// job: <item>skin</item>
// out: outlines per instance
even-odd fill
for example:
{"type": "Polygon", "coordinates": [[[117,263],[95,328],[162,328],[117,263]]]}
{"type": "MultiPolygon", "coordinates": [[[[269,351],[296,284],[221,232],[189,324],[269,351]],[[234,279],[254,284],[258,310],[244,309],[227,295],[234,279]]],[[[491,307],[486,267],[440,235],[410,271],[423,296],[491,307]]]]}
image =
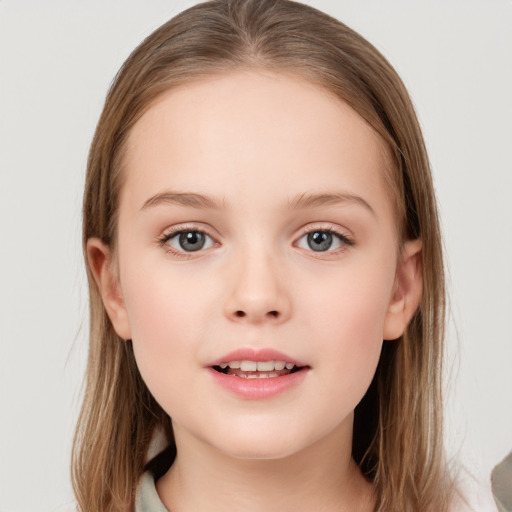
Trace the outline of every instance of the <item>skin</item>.
{"type": "Polygon", "coordinates": [[[164,93],[136,124],[130,134],[124,164],[116,254],[95,238],[88,242],[89,260],[116,332],[124,339],[132,339],[138,367],[150,391],[172,418],[179,455],[168,473],[156,483],[162,502],[173,512],[225,510],[226,504],[233,510],[356,511],[373,510],[372,490],[351,458],[353,412],[373,378],[383,341],[399,338],[417,307],[421,291],[420,242],[398,243],[394,209],[383,179],[388,156],[380,138],[353,109],[317,86],[295,77],[263,71],[247,71],[212,77],[164,93]],[[216,385],[204,365],[240,347],[271,347],[307,364],[310,368],[300,385],[266,400],[247,400],[233,395],[216,385]],[[172,230],[204,230],[210,237],[203,250],[188,253],[180,249],[177,237],[164,243],[160,240],[172,230]],[[331,229],[353,243],[335,237],[331,251],[313,251],[308,244],[306,233],[331,229]],[[158,195],[166,192],[203,194],[214,200],[214,204],[180,204],[158,195]],[[325,201],[325,194],[339,194],[338,200],[325,201]],[[317,201],[296,200],[317,193],[317,201]]]}

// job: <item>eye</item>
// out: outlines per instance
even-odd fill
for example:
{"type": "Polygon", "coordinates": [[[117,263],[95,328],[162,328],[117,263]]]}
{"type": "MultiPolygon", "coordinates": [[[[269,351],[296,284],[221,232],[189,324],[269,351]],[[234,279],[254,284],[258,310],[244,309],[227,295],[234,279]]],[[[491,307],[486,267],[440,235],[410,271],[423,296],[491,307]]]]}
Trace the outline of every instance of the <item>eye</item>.
{"type": "Polygon", "coordinates": [[[297,243],[297,247],[314,251],[315,252],[330,252],[340,248],[346,245],[352,245],[355,243],[351,239],[344,235],[337,233],[330,229],[317,229],[307,233],[300,238],[297,243]]]}
{"type": "Polygon", "coordinates": [[[213,246],[214,242],[212,238],[204,232],[197,230],[190,229],[188,230],[181,230],[165,236],[161,241],[163,245],[167,245],[179,252],[195,252],[203,249],[207,249],[213,246]]]}

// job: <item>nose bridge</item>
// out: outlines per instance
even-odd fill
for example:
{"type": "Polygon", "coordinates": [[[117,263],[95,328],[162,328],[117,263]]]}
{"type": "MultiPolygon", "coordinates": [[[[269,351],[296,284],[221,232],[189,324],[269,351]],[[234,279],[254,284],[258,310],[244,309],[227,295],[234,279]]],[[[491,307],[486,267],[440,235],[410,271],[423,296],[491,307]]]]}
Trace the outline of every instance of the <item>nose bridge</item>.
{"type": "Polygon", "coordinates": [[[233,255],[230,292],[226,304],[226,314],[233,320],[257,323],[268,321],[284,320],[290,315],[290,303],[282,265],[276,248],[260,243],[249,243],[244,246],[242,250],[236,251],[233,255]]]}

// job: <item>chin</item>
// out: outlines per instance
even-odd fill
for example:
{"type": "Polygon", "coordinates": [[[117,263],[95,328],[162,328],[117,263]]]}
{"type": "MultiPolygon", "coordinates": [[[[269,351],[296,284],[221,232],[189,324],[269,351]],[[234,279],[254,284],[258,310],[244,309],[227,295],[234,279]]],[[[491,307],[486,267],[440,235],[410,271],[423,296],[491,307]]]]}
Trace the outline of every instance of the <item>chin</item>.
{"type": "Polygon", "coordinates": [[[277,431],[274,429],[259,429],[253,428],[239,431],[228,432],[230,433],[222,439],[211,440],[210,444],[218,450],[222,452],[227,456],[237,459],[246,460],[272,460],[283,459],[303,450],[310,444],[306,439],[299,439],[291,435],[288,429],[284,429],[277,431]]]}

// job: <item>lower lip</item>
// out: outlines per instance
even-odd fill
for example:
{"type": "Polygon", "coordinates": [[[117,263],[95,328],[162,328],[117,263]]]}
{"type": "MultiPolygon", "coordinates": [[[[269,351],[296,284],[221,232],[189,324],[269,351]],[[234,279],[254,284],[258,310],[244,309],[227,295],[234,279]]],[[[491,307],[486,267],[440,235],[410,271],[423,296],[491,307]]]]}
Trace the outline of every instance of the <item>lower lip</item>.
{"type": "Polygon", "coordinates": [[[217,371],[212,368],[208,368],[208,370],[217,384],[228,391],[242,398],[250,400],[259,400],[272,397],[285,392],[301,383],[308,372],[308,368],[304,368],[296,372],[277,377],[248,379],[231,375],[224,374],[217,371]]]}

